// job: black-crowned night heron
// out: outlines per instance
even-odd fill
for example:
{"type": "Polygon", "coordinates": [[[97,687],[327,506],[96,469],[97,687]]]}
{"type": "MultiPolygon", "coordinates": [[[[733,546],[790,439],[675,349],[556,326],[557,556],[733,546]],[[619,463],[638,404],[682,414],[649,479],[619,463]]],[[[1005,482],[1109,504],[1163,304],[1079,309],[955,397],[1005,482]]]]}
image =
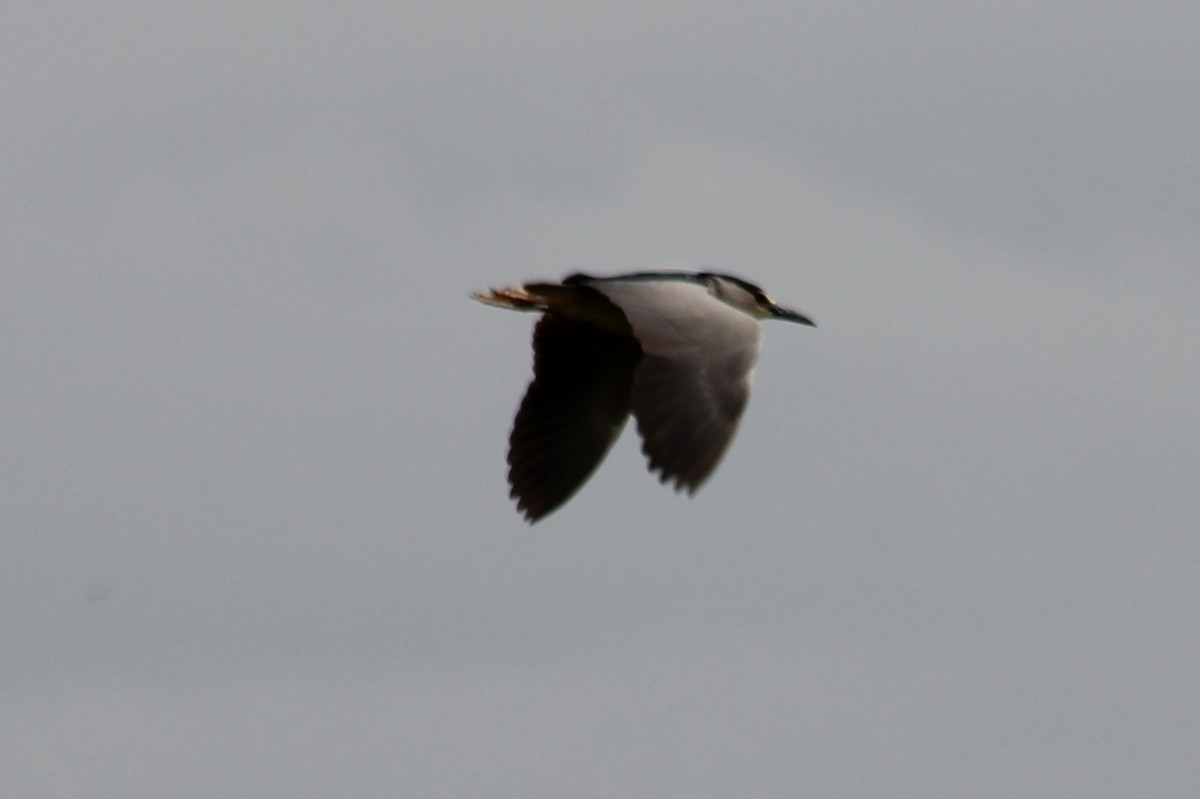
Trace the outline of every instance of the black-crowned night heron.
{"type": "Polygon", "coordinates": [[[516,415],[508,455],[510,493],[527,520],[533,523],[561,506],[583,485],[615,441],[631,411],[635,417],[650,469],[690,494],[712,473],[733,437],[748,398],[753,368],[761,345],[760,319],[779,319],[815,326],[808,317],[774,304],[757,285],[723,273],[643,272],[606,277],[572,274],[559,283],[532,283],[473,295],[483,303],[510,309],[543,312],[533,334],[534,376],[516,415]]]}

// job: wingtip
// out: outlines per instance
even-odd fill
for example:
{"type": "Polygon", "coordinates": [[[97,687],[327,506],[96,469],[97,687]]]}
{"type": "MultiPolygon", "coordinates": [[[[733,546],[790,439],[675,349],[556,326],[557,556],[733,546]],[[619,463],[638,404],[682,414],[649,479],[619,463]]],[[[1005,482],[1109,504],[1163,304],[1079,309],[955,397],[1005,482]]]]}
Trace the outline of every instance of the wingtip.
{"type": "Polygon", "coordinates": [[[649,463],[648,469],[653,476],[657,477],[659,485],[668,485],[676,493],[686,493],[690,499],[702,486],[709,475],[707,474],[697,477],[690,476],[686,474],[669,473],[662,464],[649,463]]]}
{"type": "Polygon", "coordinates": [[[537,508],[527,504],[523,500],[519,500],[517,504],[517,511],[528,525],[533,526],[553,512],[557,507],[544,508],[537,508]]]}

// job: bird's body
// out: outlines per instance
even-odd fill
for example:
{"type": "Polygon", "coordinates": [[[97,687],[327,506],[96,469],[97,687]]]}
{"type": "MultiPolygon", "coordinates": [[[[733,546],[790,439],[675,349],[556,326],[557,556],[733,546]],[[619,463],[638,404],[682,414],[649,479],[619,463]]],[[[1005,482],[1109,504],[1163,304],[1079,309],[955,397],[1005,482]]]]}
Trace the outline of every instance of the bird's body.
{"type": "Polygon", "coordinates": [[[533,336],[534,376],[514,422],[508,458],[511,494],[528,520],[536,521],[560,506],[586,481],[615,441],[630,413],[634,414],[651,470],[691,493],[710,475],[731,441],[748,398],[753,369],[761,343],[760,319],[777,318],[813,325],[805,316],[775,305],[757,286],[732,276],[714,273],[643,272],[606,277],[572,274],[559,283],[537,283],[475,295],[481,302],[511,309],[543,312],[533,336]]]}

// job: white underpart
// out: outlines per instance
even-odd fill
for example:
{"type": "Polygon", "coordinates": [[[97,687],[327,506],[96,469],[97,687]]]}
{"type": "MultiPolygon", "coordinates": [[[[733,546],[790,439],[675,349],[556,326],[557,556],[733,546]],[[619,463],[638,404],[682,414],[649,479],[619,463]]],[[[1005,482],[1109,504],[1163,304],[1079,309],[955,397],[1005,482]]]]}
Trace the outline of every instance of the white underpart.
{"type": "Polygon", "coordinates": [[[624,312],[643,350],[648,354],[669,357],[695,356],[700,353],[723,353],[738,352],[752,365],[760,348],[762,333],[761,326],[756,319],[712,296],[705,286],[681,280],[593,282],[590,287],[602,293],[624,312]]]}

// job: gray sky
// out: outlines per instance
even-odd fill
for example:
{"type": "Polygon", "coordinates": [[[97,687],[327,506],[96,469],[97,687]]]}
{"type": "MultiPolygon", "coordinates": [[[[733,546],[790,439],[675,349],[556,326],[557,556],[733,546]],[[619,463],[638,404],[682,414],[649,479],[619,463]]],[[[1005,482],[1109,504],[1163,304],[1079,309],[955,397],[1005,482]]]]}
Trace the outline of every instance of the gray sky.
{"type": "Polygon", "coordinates": [[[4,548],[0,576],[0,795],[19,797],[619,796],[624,797],[1192,797],[1200,780],[1200,369],[1199,10],[1194,3],[1041,3],[992,4],[463,3],[6,4],[0,14],[0,210],[0,466],[4,548]],[[717,268],[751,278],[822,327],[770,326],[741,434],[712,481],[690,501],[648,476],[630,430],[571,504],[529,529],[507,500],[504,457],[509,423],[529,377],[531,318],[471,304],[468,291],[532,278],[666,266],[717,268]]]}

